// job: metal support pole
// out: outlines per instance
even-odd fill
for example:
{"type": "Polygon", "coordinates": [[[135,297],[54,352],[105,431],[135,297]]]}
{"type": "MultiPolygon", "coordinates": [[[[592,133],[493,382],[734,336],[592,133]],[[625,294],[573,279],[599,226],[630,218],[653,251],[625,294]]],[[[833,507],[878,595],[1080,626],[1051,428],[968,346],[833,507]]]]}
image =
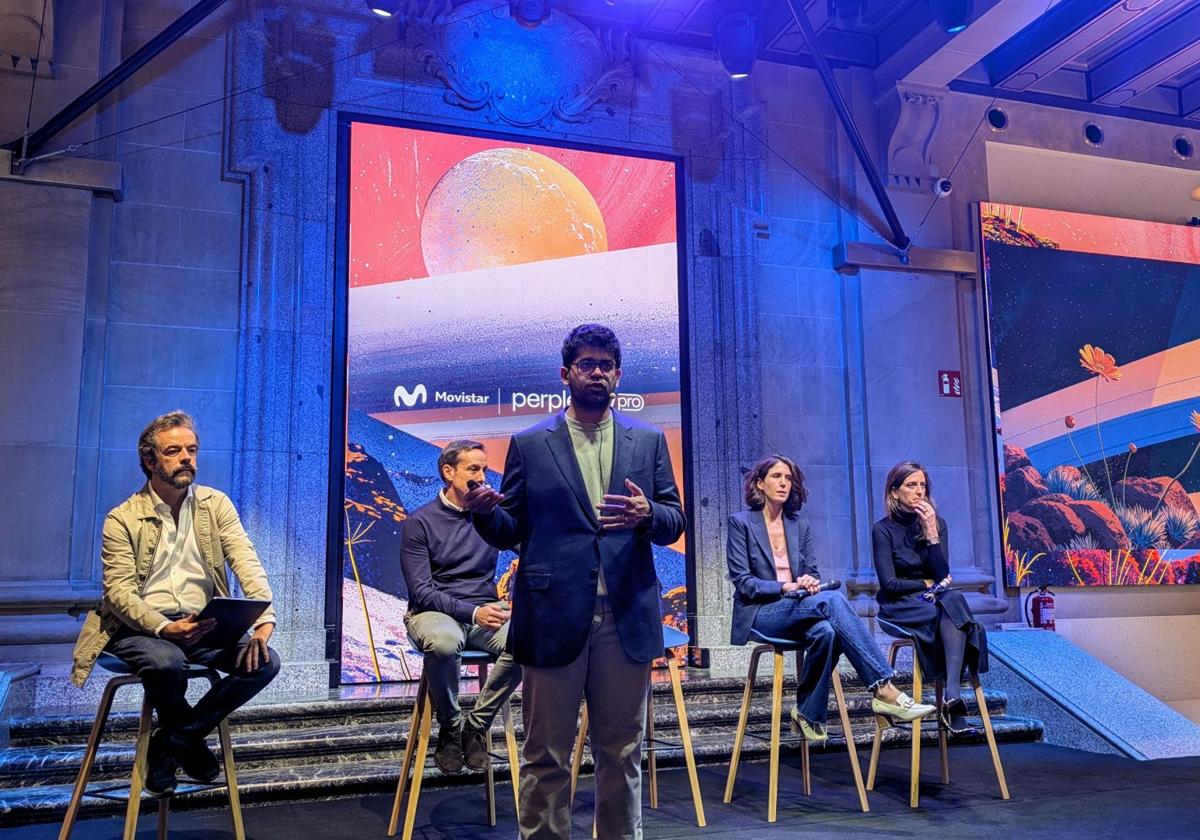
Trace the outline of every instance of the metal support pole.
{"type": "Polygon", "coordinates": [[[832,71],[819,45],[815,34],[799,0],[787,0],[790,11],[806,42],[817,70],[830,96],[838,116],[848,136],[855,153],[866,175],[871,188],[883,212],[892,234],[891,242],[903,256],[911,243],[887,193],[881,177],[834,78],[832,71]]]}
{"type": "Polygon", "coordinates": [[[29,158],[37,155],[46,143],[66,128],[160,53],[175,42],[227,0],[200,0],[196,4],[102,78],[73,100],[45,123],[41,128],[24,138],[8,143],[7,147],[15,152],[20,150],[20,157],[14,156],[13,167],[20,167],[29,158]]]}

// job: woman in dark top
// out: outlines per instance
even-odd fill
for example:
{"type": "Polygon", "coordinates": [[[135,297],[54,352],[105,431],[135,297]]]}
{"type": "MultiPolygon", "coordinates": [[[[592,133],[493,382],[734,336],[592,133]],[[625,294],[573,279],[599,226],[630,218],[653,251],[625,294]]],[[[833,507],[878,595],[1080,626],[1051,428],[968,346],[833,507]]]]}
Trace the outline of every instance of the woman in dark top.
{"type": "Polygon", "coordinates": [[[966,707],[961,697],[961,683],[965,671],[975,675],[988,671],[986,633],[975,619],[962,593],[948,588],[952,581],[949,570],[946,522],[935,512],[930,481],[924,468],[915,461],[903,461],[891,469],[885,483],[885,504],[889,515],[874,524],[872,534],[874,563],[880,587],[877,597],[881,617],[912,632],[916,654],[925,678],[945,682],[944,700],[938,712],[944,724],[955,734],[975,728],[965,719],[966,707]]]}
{"type": "Polygon", "coordinates": [[[914,702],[890,682],[893,674],[872,635],[841,592],[821,590],[808,522],[798,514],[807,496],[802,473],[790,459],[776,455],[764,458],[745,475],[744,494],[749,510],[733,513],[728,522],[727,555],[729,574],[735,590],[730,642],[741,645],[750,640],[752,629],[762,636],[806,643],[803,670],[798,683],[798,705],[792,709],[792,722],[810,741],[821,742],[827,738],[826,721],[831,671],[843,651],[873,695],[871,707],[878,715],[908,721],[933,713],[934,707],[914,702]]]}

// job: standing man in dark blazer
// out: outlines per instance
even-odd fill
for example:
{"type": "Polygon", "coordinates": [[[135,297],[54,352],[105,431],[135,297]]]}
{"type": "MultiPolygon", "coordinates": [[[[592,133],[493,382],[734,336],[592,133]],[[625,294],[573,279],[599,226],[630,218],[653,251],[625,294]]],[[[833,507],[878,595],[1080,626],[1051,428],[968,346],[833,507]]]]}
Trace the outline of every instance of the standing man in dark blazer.
{"type": "Polygon", "coordinates": [[[661,599],[651,544],[670,545],[683,533],[685,522],[663,432],[613,411],[609,406],[621,377],[621,349],[615,334],[605,326],[585,323],[564,339],[560,375],[571,396],[570,407],[511,438],[500,492],[479,485],[464,500],[482,537],[497,548],[520,548],[508,642],[515,660],[524,670],[523,709],[526,737],[520,778],[519,819],[522,838],[568,838],[570,834],[570,761],[581,698],[588,702],[595,762],[597,833],[604,838],[641,838],[641,744],[645,723],[647,686],[651,661],[662,654],[661,599]]]}

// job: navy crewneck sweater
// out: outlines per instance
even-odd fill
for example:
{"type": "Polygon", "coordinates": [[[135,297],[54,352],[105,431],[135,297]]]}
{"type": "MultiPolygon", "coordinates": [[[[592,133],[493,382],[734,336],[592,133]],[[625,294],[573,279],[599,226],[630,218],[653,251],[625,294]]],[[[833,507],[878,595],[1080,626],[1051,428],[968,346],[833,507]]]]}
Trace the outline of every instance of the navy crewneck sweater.
{"type": "Polygon", "coordinates": [[[409,610],[414,613],[437,611],[451,616],[462,623],[471,624],[475,607],[498,600],[494,580],[499,553],[478,535],[467,512],[454,510],[446,505],[439,496],[414,512],[405,520],[401,548],[401,566],[409,592],[409,610]]]}

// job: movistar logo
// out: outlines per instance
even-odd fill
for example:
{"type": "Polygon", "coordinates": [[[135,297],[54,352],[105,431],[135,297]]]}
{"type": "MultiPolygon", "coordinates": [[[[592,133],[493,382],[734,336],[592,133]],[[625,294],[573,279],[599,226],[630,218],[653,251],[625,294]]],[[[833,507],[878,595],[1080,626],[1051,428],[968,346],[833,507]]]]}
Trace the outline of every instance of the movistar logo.
{"type": "Polygon", "coordinates": [[[394,391],[394,402],[397,408],[402,405],[406,408],[411,408],[419,402],[422,404],[426,403],[428,397],[426,387],[423,383],[416,385],[411,392],[403,385],[397,386],[394,391]]]}

